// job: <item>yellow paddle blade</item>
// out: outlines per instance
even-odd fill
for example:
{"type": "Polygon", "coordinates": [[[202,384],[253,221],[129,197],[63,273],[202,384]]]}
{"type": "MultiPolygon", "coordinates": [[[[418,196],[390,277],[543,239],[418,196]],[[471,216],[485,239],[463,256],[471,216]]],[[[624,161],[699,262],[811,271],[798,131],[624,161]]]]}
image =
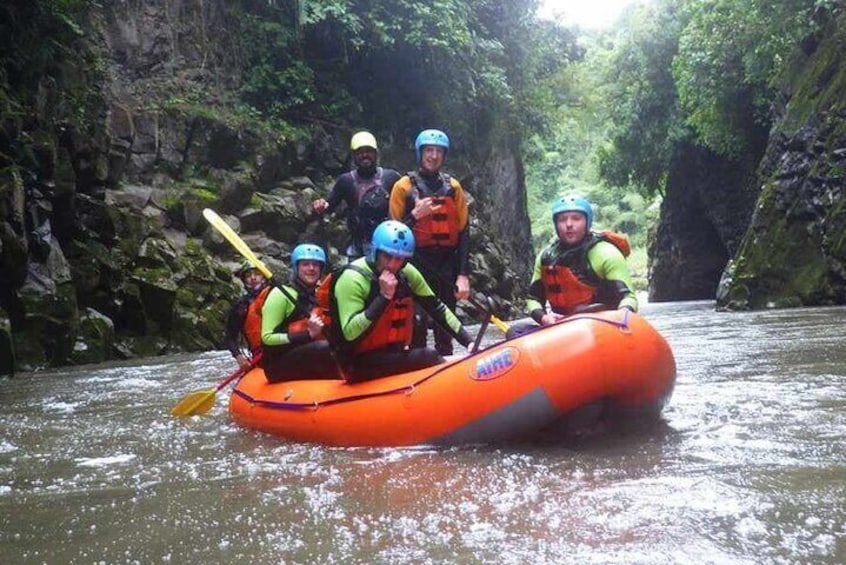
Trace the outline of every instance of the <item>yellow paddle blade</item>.
{"type": "Polygon", "coordinates": [[[214,405],[216,389],[196,391],[190,393],[183,397],[171,411],[171,415],[176,416],[187,416],[208,413],[214,405]]]}
{"type": "Polygon", "coordinates": [[[272,273],[255,255],[238,235],[217,213],[207,207],[203,212],[205,219],[227,239],[239,252],[245,258],[254,264],[259,271],[268,279],[272,278],[272,273]]]}
{"type": "Polygon", "coordinates": [[[490,318],[493,323],[504,333],[505,333],[509,330],[509,326],[503,321],[497,317],[491,314],[490,318]]]}

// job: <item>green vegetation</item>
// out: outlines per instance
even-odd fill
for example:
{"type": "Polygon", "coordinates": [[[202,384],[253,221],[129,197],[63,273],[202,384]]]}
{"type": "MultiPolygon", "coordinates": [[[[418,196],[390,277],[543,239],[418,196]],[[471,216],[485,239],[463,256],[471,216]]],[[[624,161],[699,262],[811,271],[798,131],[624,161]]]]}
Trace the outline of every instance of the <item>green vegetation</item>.
{"type": "Polygon", "coordinates": [[[769,111],[779,87],[785,84],[793,56],[841,9],[836,1],[792,0],[776,3],[759,0],[657,0],[630,9],[612,30],[581,36],[582,57],[561,68],[539,88],[552,89],[554,102],[549,127],[529,137],[525,146],[529,210],[535,248],[544,245],[554,233],[548,206],[557,195],[579,192],[595,202],[597,227],[627,232],[635,250],[630,260],[638,286],[645,285],[645,249],[666,185],[672,157],[680,143],[698,144],[730,159],[745,154],[765,137],[771,118],[769,111]]]}
{"type": "MultiPolygon", "coordinates": [[[[746,153],[769,127],[769,108],[797,50],[843,8],[836,0],[657,0],[631,8],[614,29],[588,35],[535,18],[536,0],[240,0],[226,4],[233,59],[239,62],[238,91],[226,92],[213,84],[161,85],[152,103],[165,110],[272,133],[283,142],[306,136],[315,124],[346,129],[365,126],[398,144],[407,143],[422,126],[444,127],[472,160],[472,148],[503,142],[522,149],[526,164],[529,210],[536,248],[553,236],[548,204],[559,194],[579,192],[596,202],[596,226],[628,233],[635,250],[631,263],[638,274],[646,273],[645,250],[666,186],[671,159],[680,142],[698,144],[729,157],[746,153]]],[[[97,73],[105,67],[89,49],[80,48],[91,18],[103,7],[83,0],[8,1],[0,9],[0,108],[7,117],[37,106],[36,93],[52,81],[64,85],[56,112],[84,123],[93,99],[90,80],[70,80],[81,69],[97,73]]],[[[211,198],[215,188],[193,183],[195,198],[211,198]]]]}

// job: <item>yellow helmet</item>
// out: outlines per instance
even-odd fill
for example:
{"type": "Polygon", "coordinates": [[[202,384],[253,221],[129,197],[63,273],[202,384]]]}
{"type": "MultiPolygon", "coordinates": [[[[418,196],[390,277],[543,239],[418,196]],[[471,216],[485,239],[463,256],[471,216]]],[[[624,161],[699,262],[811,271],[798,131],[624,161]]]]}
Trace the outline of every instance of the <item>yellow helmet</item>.
{"type": "Polygon", "coordinates": [[[361,131],[354,134],[351,139],[350,148],[353,152],[363,147],[370,147],[378,151],[376,139],[372,134],[366,131],[361,131]]]}

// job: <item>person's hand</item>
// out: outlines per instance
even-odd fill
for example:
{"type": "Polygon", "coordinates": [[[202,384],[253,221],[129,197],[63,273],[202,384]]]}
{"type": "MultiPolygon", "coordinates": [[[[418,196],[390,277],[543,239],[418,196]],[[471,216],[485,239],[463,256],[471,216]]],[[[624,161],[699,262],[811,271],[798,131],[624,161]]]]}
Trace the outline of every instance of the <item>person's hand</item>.
{"type": "Polygon", "coordinates": [[[328,203],[324,198],[320,198],[312,202],[312,207],[313,211],[319,215],[324,213],[328,207],[328,203]]]}
{"type": "Polygon", "coordinates": [[[427,217],[442,206],[433,204],[432,197],[427,197],[417,200],[411,214],[417,220],[427,217]]]}
{"type": "Polygon", "coordinates": [[[307,323],[309,335],[311,338],[313,340],[320,336],[322,332],[324,327],[324,323],[322,319],[315,314],[311,314],[307,323]]]}
{"type": "Polygon", "coordinates": [[[251,365],[251,359],[246,356],[242,354],[238,354],[235,359],[238,364],[239,368],[243,370],[248,369],[251,365]]]}
{"type": "Polygon", "coordinates": [[[466,275],[458,275],[456,280],[455,297],[460,300],[468,298],[470,294],[470,286],[469,277],[466,275]]]}
{"type": "Polygon", "coordinates": [[[564,319],[566,316],[552,312],[544,315],[541,319],[541,325],[545,326],[554,324],[564,319]]]}
{"type": "Polygon", "coordinates": [[[378,279],[381,294],[388,300],[391,300],[394,296],[398,282],[396,276],[391,272],[387,270],[383,270],[378,279]]]}

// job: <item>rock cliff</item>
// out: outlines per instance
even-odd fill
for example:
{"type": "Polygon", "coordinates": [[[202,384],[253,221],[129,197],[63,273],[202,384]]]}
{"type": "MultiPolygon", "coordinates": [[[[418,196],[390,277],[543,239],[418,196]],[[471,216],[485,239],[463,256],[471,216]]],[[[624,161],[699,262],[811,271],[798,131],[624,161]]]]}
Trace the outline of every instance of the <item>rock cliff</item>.
{"type": "Polygon", "coordinates": [[[843,55],[846,44],[846,18],[833,22],[818,42],[808,42],[789,73],[783,95],[775,109],[777,118],[764,156],[757,171],[760,193],[754,213],[739,250],[724,273],[717,298],[719,306],[732,309],[844,304],[846,300],[846,166],[846,67],[843,55]]]}
{"type": "Polygon", "coordinates": [[[783,83],[782,95],[772,109],[773,126],[742,160],[730,161],[700,147],[680,146],[674,157],[660,219],[650,250],[650,300],[716,299],[719,308],[736,309],[842,304],[846,302],[846,196],[842,187],[846,162],[846,74],[844,70],[844,18],[841,13],[819,36],[804,43],[783,83]]]}
{"type": "MultiPolygon", "coordinates": [[[[51,75],[19,85],[30,90],[25,108],[3,108],[0,142],[0,373],[73,363],[99,362],[107,359],[209,349],[219,346],[226,311],[240,290],[230,271],[237,256],[202,220],[201,209],[209,206],[221,212],[280,277],[286,277],[290,249],[302,240],[324,243],[335,257],[345,241],[343,222],[309,218],[310,201],[327,191],[333,177],[345,169],[350,127],[329,124],[309,127],[310,137],[285,138],[231,111],[243,64],[232,35],[237,32],[238,16],[224,0],[157,0],[148,2],[108,2],[91,5],[84,28],[73,41],[74,54],[59,58],[50,67],[51,75]]],[[[530,241],[521,163],[513,146],[479,139],[455,172],[474,197],[472,244],[475,288],[493,294],[501,313],[506,314],[528,271],[530,241]]],[[[414,157],[408,139],[384,144],[382,155],[407,155],[406,167],[414,157]]],[[[26,16],[27,4],[15,2],[6,10],[26,16]]]]}

